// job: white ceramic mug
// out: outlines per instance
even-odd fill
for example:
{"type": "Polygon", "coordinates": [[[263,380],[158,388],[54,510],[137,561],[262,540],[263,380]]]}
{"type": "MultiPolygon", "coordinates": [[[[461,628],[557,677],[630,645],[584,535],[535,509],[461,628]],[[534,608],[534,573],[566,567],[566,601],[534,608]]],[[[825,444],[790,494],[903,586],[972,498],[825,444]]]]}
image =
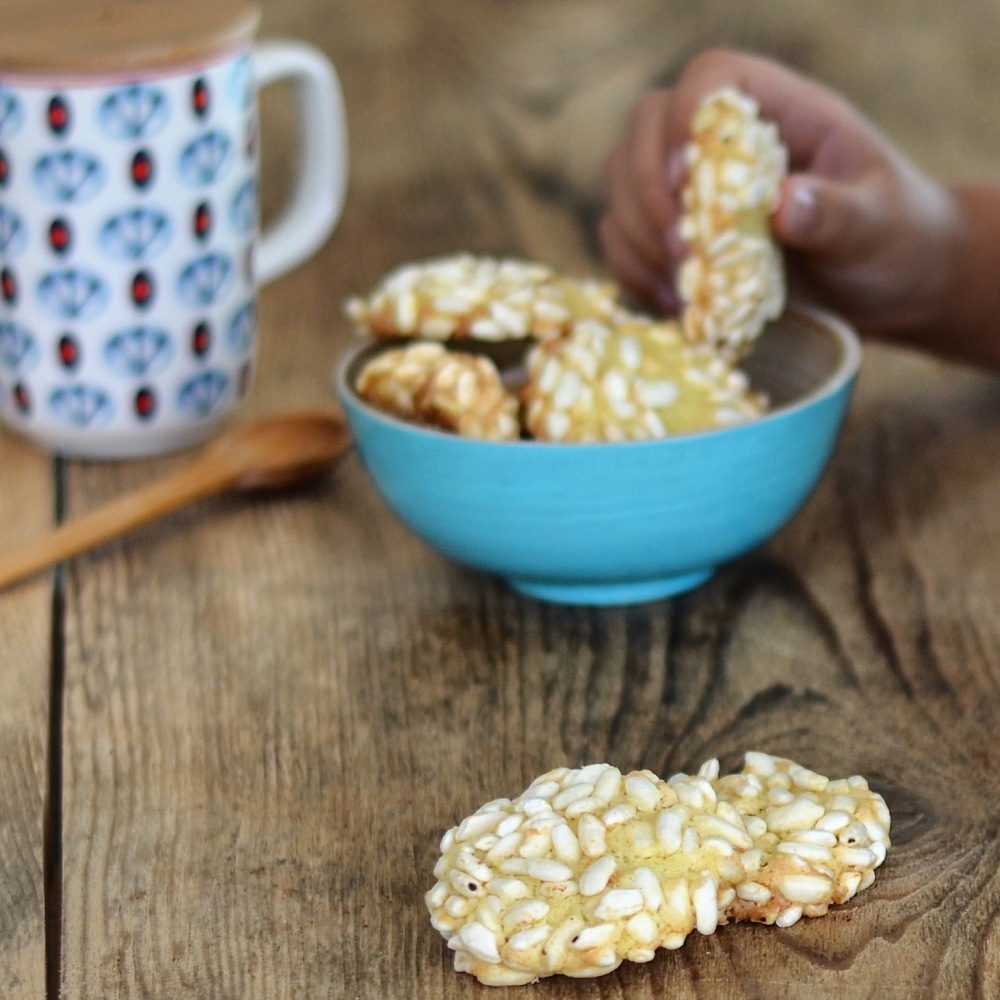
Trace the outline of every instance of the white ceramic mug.
{"type": "Polygon", "coordinates": [[[238,30],[209,33],[201,47],[179,46],[176,61],[151,58],[146,65],[59,68],[4,67],[0,51],[0,415],[7,424],[50,451],[70,456],[108,458],[141,456],[182,448],[206,439],[249,390],[257,348],[257,288],[305,260],[323,244],[340,215],[346,189],[347,149],[343,99],[334,68],[319,51],[296,42],[252,42],[256,8],[238,3],[238,30]],[[258,233],[258,90],[275,80],[289,80],[295,89],[299,119],[298,174],[287,207],[265,233],[258,233]]]}

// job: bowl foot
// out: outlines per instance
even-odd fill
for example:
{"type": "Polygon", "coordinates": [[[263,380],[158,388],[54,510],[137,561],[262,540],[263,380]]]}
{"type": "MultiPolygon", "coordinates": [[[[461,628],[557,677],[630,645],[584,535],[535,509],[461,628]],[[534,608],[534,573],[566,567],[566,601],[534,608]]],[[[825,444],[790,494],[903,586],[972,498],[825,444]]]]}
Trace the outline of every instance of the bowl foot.
{"type": "Polygon", "coordinates": [[[554,603],[581,605],[606,606],[644,603],[675,595],[693,589],[709,579],[715,570],[710,568],[681,574],[646,580],[611,583],[568,583],[512,578],[508,581],[513,588],[524,594],[554,603]]]}

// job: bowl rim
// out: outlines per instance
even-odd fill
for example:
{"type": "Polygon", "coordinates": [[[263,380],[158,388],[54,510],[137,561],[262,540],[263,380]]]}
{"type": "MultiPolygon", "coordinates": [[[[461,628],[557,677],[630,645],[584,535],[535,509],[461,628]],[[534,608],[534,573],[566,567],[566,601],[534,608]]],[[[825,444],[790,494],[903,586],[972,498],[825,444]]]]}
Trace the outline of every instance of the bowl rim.
{"type": "Polygon", "coordinates": [[[348,400],[371,419],[403,432],[461,444],[496,448],[569,449],[576,451],[613,446],[617,449],[660,447],[667,443],[728,435],[784,419],[824,399],[835,395],[859,373],[863,353],[861,339],[852,325],[839,315],[819,306],[795,302],[789,304],[778,319],[789,318],[821,327],[833,335],[841,349],[841,357],[831,373],[807,393],[766,412],[761,417],[727,427],[713,428],[660,438],[614,442],[601,441],[583,442],[555,442],[526,439],[503,441],[466,437],[433,427],[412,423],[376,408],[363,399],[347,376],[360,355],[381,343],[375,338],[365,338],[346,350],[335,365],[334,385],[343,402],[348,400]]]}

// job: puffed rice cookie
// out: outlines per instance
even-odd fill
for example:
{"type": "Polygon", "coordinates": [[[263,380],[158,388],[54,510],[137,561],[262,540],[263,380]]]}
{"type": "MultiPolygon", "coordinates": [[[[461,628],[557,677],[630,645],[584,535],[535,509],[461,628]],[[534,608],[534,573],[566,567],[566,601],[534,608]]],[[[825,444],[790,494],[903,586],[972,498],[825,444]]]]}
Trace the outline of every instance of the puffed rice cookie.
{"type": "Polygon", "coordinates": [[[737,356],[746,351],[768,321],[780,316],[786,297],[782,255],[770,231],[770,215],[778,201],[781,182],[787,171],[787,153],[773,124],[760,120],[757,102],[734,88],[724,88],[708,96],[699,106],[692,119],[691,140],[686,150],[689,176],[682,193],[681,235],[690,249],[678,272],[678,293],[683,303],[682,322],[688,338],[709,343],[737,356]]]}
{"type": "Polygon", "coordinates": [[[863,776],[832,780],[786,759],[753,752],[747,754],[744,772],[715,779],[714,784],[720,799],[729,802],[739,813],[755,844],[740,857],[747,873],[747,882],[736,887],[737,897],[728,913],[734,919],[790,926],[802,916],[823,916],[832,904],[841,904],[871,885],[889,847],[890,814],[883,798],[871,790],[863,776]]]}
{"type": "Polygon", "coordinates": [[[432,923],[455,953],[455,969],[473,974],[485,985],[519,985],[557,974],[588,978],[608,974],[625,961],[650,962],[658,948],[678,949],[693,930],[707,935],[731,919],[790,925],[802,916],[815,916],[870,884],[888,846],[889,813],[883,800],[859,777],[834,782],[782,758],[750,752],[743,773],[720,778],[718,761],[710,760],[693,776],[679,774],[666,781],[645,770],[625,773],[606,763],[555,769],[539,777],[516,799],[500,798],[487,803],[443,836],[434,887],[425,896],[432,923]],[[801,848],[825,848],[830,835],[841,838],[822,861],[801,848]]]}
{"type": "Polygon", "coordinates": [[[611,325],[592,320],[577,323],[565,338],[538,343],[527,356],[528,381],[522,391],[527,431],[536,439],[551,441],[619,441],[652,439],[733,425],[761,416],[766,400],[751,391],[746,375],[708,346],[687,343],[677,323],[632,317],[611,325]]]}
{"type": "Polygon", "coordinates": [[[356,380],[358,394],[378,409],[414,423],[435,427],[469,437],[490,440],[515,440],[520,436],[519,405],[517,397],[504,386],[498,369],[491,360],[483,356],[447,350],[438,342],[415,342],[378,353],[363,366],[356,380]]]}
{"type": "Polygon", "coordinates": [[[388,273],[368,297],[349,297],[344,308],[359,332],[379,337],[419,337],[438,340],[468,338],[490,343],[534,337],[541,339],[562,336],[576,319],[591,317],[610,318],[619,307],[617,289],[613,284],[590,279],[576,280],[557,275],[553,269],[541,263],[510,258],[499,258],[462,253],[403,265],[388,273]]]}

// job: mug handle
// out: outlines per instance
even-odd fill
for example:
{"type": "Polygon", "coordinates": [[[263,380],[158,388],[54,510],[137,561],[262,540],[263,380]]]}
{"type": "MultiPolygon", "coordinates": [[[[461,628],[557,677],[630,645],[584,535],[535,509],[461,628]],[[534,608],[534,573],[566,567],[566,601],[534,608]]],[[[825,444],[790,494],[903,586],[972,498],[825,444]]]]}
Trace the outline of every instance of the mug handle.
{"type": "Polygon", "coordinates": [[[295,90],[301,151],[299,168],[288,204],[261,236],[258,244],[256,266],[257,282],[262,285],[286,273],[314,254],[327,239],[340,217],[346,194],[348,167],[348,146],[345,105],[339,79],[333,66],[325,56],[311,46],[291,41],[264,41],[254,45],[254,81],[257,89],[280,80],[291,80],[295,90]]]}

